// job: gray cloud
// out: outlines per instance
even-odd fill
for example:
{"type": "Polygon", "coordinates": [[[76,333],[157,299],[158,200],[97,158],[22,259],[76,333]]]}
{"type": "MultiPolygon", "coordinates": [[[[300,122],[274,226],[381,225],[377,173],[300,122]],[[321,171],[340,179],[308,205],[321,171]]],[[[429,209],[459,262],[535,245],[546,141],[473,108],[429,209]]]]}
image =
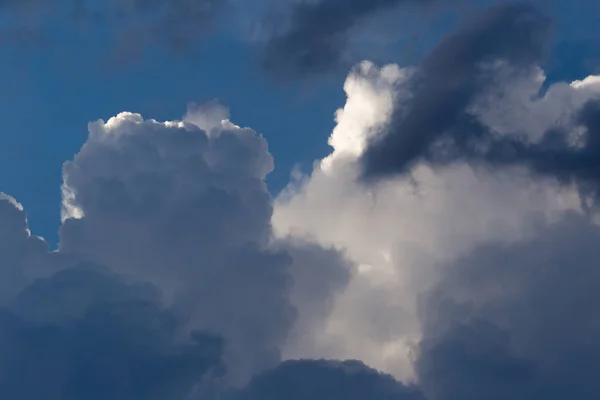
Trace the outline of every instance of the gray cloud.
{"type": "Polygon", "coordinates": [[[494,83],[495,69],[492,63],[502,62],[507,64],[504,68],[515,74],[529,73],[543,57],[550,25],[549,20],[529,4],[506,4],[488,9],[474,21],[470,21],[444,39],[426,58],[413,83],[412,95],[407,104],[397,105],[390,123],[383,132],[371,141],[362,158],[365,178],[371,178],[407,172],[414,163],[424,158],[435,143],[448,136],[458,143],[471,135],[479,135],[479,128],[467,110],[487,88],[494,83]]]}
{"type": "Polygon", "coordinates": [[[279,349],[295,319],[296,312],[287,298],[293,282],[288,270],[290,259],[287,254],[267,249],[270,233],[271,202],[263,179],[272,168],[272,160],[267,151],[266,142],[251,130],[217,124],[209,134],[191,123],[161,123],[132,114],[123,114],[105,123],[90,124],[90,137],[75,158],[64,165],[64,189],[73,196],[64,204],[84,216],[67,219],[60,230],[60,251],[106,266],[114,271],[154,284],[163,290],[166,300],[192,328],[212,331],[223,335],[227,341],[226,356],[232,379],[245,380],[251,372],[279,362],[279,349]]]}
{"type": "Polygon", "coordinates": [[[364,20],[380,12],[400,6],[422,6],[431,4],[439,0],[352,0],[348,1],[334,0],[304,1],[295,3],[291,13],[289,26],[286,30],[271,37],[265,48],[264,65],[268,71],[278,77],[283,78],[328,72],[342,63],[350,31],[364,20]]]}
{"type": "Polygon", "coordinates": [[[311,328],[323,322],[332,307],[333,296],[347,285],[350,264],[339,251],[289,237],[274,241],[271,227],[272,203],[264,179],[274,166],[264,139],[249,129],[243,129],[227,121],[228,112],[214,103],[207,106],[192,106],[183,121],[161,123],[130,113],[90,124],[88,140],[73,160],[64,164],[63,213],[59,251],[49,252],[43,239],[30,235],[24,210],[14,199],[3,194],[0,198],[0,251],[1,295],[0,347],[8,350],[0,352],[0,396],[26,400],[43,396],[50,399],[160,399],[213,398],[243,384],[255,374],[278,364],[289,341],[310,340],[311,328]]]}
{"type": "Polygon", "coordinates": [[[441,281],[423,302],[424,337],[416,365],[421,385],[430,400],[449,400],[471,398],[502,399],[592,399],[597,397],[600,387],[596,377],[599,373],[600,351],[596,338],[599,334],[597,302],[600,273],[597,247],[600,242],[600,227],[578,214],[567,214],[558,223],[538,225],[535,235],[527,240],[507,245],[492,242],[478,246],[475,250],[447,267],[441,281]]]}
{"type": "Polygon", "coordinates": [[[368,399],[379,400],[423,400],[422,396],[417,388],[399,383],[390,376],[378,372],[366,366],[359,361],[297,360],[282,363],[276,368],[254,378],[244,390],[235,400],[276,400],[280,399],[299,400],[309,400],[341,399],[358,400],[368,399]]]}

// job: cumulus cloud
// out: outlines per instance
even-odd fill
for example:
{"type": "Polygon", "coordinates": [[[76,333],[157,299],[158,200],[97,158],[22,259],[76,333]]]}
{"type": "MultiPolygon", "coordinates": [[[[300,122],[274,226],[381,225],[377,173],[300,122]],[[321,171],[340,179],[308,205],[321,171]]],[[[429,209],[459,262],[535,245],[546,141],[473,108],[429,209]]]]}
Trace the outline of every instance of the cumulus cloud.
{"type": "Polygon", "coordinates": [[[143,119],[139,114],[123,113],[109,120],[90,124],[90,136],[76,157],[64,166],[64,223],[60,232],[60,251],[105,266],[118,273],[151,283],[162,289],[165,299],[187,322],[190,328],[218,333],[226,339],[225,358],[232,381],[243,382],[255,372],[275,364],[281,360],[280,350],[297,320],[323,318],[319,310],[298,309],[314,300],[313,308],[325,307],[334,287],[345,284],[346,261],[336,252],[313,245],[284,240],[276,247],[271,244],[271,200],[264,179],[274,166],[264,139],[248,128],[241,128],[222,118],[227,115],[222,108],[211,104],[202,107],[192,106],[183,121],[164,122],[143,119]]]}
{"type": "Polygon", "coordinates": [[[0,199],[2,280],[3,348],[15,350],[0,357],[0,392],[14,399],[29,399],[41,393],[55,399],[96,398],[187,398],[188,393],[202,399],[243,384],[254,375],[281,362],[285,344],[313,341],[314,329],[329,316],[334,294],[346,285],[351,264],[340,251],[294,237],[273,238],[271,224],[272,202],[264,179],[274,166],[264,139],[248,128],[240,128],[227,120],[228,111],[215,103],[191,106],[182,121],[158,122],[133,113],[122,113],[106,121],[90,122],[88,139],[74,159],[63,166],[63,214],[59,250],[50,254],[43,240],[29,234],[24,209],[12,198],[3,194],[0,199]],[[56,364],[55,375],[42,376],[42,370],[56,364]]]}
{"type": "Polygon", "coordinates": [[[201,380],[203,375],[213,371],[217,374],[220,369],[221,339],[197,332],[189,338],[184,337],[173,314],[161,308],[151,296],[136,297],[137,292],[115,277],[111,277],[81,267],[61,271],[51,277],[36,282],[25,289],[10,308],[0,311],[1,343],[3,350],[0,357],[0,393],[7,398],[27,400],[40,397],[59,400],[88,398],[93,399],[149,399],[184,398],[201,380]]]}
{"type": "Polygon", "coordinates": [[[597,315],[593,296],[598,266],[593,254],[599,242],[597,221],[582,195],[595,180],[598,80],[594,75],[576,82],[557,82],[546,85],[544,73],[538,66],[544,52],[548,20],[528,5],[507,5],[491,9],[479,20],[466,25],[445,39],[418,68],[402,68],[392,65],[379,68],[366,61],[355,68],[345,83],[347,104],[336,112],[337,125],[329,140],[333,153],[318,162],[309,176],[297,175],[275,203],[274,225],[277,232],[313,238],[324,244],[344,249],[354,264],[349,285],[337,299],[332,312],[309,353],[326,357],[359,359],[406,382],[415,382],[428,400],[449,400],[470,398],[515,399],[595,398],[599,390],[595,377],[597,315]],[[368,177],[384,178],[364,186],[365,168],[368,177]],[[518,33],[520,42],[509,38],[518,33]]]}
{"type": "MultiPolygon", "coordinates": [[[[530,132],[518,130],[507,132],[505,123],[501,132],[483,121],[478,114],[504,96],[511,86],[517,84],[529,75],[535,75],[537,66],[541,61],[548,35],[548,20],[530,5],[510,4],[492,8],[477,21],[467,24],[442,42],[426,59],[413,80],[412,96],[402,104],[396,104],[394,115],[378,135],[373,136],[363,156],[363,178],[370,179],[409,173],[412,166],[422,161],[439,166],[467,160],[470,164],[497,167],[521,166],[534,173],[555,178],[566,184],[575,184],[580,192],[582,203],[588,207],[599,192],[596,154],[599,109],[597,96],[588,96],[586,104],[579,107],[567,106],[562,119],[550,121],[543,132],[530,132]]],[[[593,80],[573,85],[591,86],[593,80]]],[[[527,114],[530,110],[526,109],[516,113],[527,114]]],[[[538,93],[532,92],[533,96],[544,97],[538,93]]]]}
{"type": "MultiPolygon", "coordinates": [[[[566,212],[580,213],[586,208],[580,201],[580,194],[554,173],[531,175],[532,166],[524,162],[504,163],[504,169],[485,168],[468,158],[440,164],[422,155],[403,165],[403,173],[367,186],[361,185],[365,157],[372,157],[374,163],[397,162],[410,147],[400,147],[377,136],[399,121],[408,120],[425,124],[454,123],[454,117],[437,121],[428,118],[453,108],[443,106],[462,98],[426,96],[423,68],[402,68],[392,65],[379,68],[366,61],[355,68],[344,85],[348,98],[345,107],[336,112],[337,125],[329,140],[333,152],[318,163],[310,176],[299,175],[277,199],[273,224],[278,232],[316,238],[322,243],[343,248],[356,265],[347,288],[339,299],[312,353],[337,358],[356,358],[403,379],[421,379],[419,369],[413,370],[422,336],[430,327],[424,326],[418,299],[428,293],[455,260],[469,254],[483,242],[492,242],[500,246],[518,243],[540,235],[539,224],[551,226],[564,218],[566,212]],[[374,143],[391,156],[382,161],[373,150],[374,143]],[[420,117],[413,115],[417,107],[424,112],[420,117]]],[[[456,62],[456,68],[440,71],[441,75],[461,71],[450,90],[431,87],[437,94],[464,93],[480,90],[469,85],[468,75],[479,83],[476,74],[467,75],[459,64],[464,61],[466,69],[479,65],[482,59],[495,60],[496,55],[514,57],[511,68],[493,62],[489,68],[489,84],[470,100],[466,110],[477,124],[501,137],[512,138],[517,132],[532,143],[543,143],[548,131],[560,124],[586,121],[582,130],[570,129],[564,136],[574,149],[570,154],[572,168],[593,162],[592,150],[576,140],[581,133],[593,132],[594,100],[599,93],[598,78],[593,76],[579,81],[553,83],[544,88],[545,76],[535,63],[541,55],[547,20],[532,8],[515,5],[492,9],[483,18],[487,23],[470,25],[444,41],[428,60],[437,60],[447,50],[445,63],[456,62]],[[481,33],[490,29],[491,47],[470,47],[461,54],[467,58],[450,61],[457,43],[464,44],[471,35],[481,33]],[[528,32],[534,51],[525,43],[504,45],[493,40],[496,34],[503,36],[506,22],[512,27],[509,36],[521,28],[528,32]],[[443,49],[449,42],[453,51],[443,49]]],[[[415,130],[392,132],[406,134],[409,140],[425,140],[415,130]]],[[[435,125],[428,132],[435,136],[447,132],[435,125]]],[[[544,166],[555,166],[548,157],[544,166]]]]}
{"type": "Polygon", "coordinates": [[[0,394],[6,398],[27,400],[40,397],[59,400],[87,398],[100,399],[115,399],[182,398],[200,382],[204,373],[223,373],[220,362],[222,345],[220,338],[200,333],[189,334],[172,312],[161,306],[159,292],[151,286],[129,283],[99,267],[81,264],[66,254],[49,253],[45,241],[29,233],[23,207],[10,197],[3,194],[0,198],[0,218],[2,230],[0,245],[0,261],[2,277],[0,320],[0,394]]]}

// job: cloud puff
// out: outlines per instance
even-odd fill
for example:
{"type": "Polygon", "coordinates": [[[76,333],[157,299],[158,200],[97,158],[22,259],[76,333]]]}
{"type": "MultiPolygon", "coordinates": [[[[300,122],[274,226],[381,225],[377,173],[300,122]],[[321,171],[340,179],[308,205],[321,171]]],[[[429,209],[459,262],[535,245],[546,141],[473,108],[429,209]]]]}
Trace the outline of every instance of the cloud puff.
{"type": "MultiPolygon", "coordinates": [[[[502,171],[481,170],[462,162],[440,170],[424,164],[417,165],[408,176],[383,181],[366,189],[357,179],[361,172],[360,157],[372,135],[388,122],[396,102],[411,95],[411,80],[415,73],[414,69],[401,69],[392,65],[380,68],[366,62],[359,65],[348,78],[345,85],[348,98],[345,106],[336,113],[337,125],[330,138],[333,152],[319,163],[310,176],[299,176],[278,198],[275,205],[274,226],[277,232],[315,238],[321,243],[345,249],[347,255],[355,264],[349,286],[337,299],[331,315],[312,349],[305,349],[312,357],[355,358],[403,379],[415,379],[413,368],[414,350],[422,331],[416,300],[439,278],[441,266],[470,251],[483,240],[511,243],[531,236],[538,221],[558,221],[565,211],[580,209],[577,193],[550,179],[535,180],[518,169],[502,171]]],[[[578,81],[572,84],[558,83],[550,87],[545,97],[530,96],[543,84],[540,73],[527,76],[504,97],[480,113],[481,118],[500,128],[519,125],[533,135],[569,109],[585,102],[594,90],[578,81]],[[528,119],[511,113],[508,104],[519,104],[531,112],[528,119]]]]}
{"type": "Polygon", "coordinates": [[[445,135],[450,135],[460,144],[468,134],[476,136],[477,125],[467,115],[468,109],[493,81],[497,62],[506,63],[502,69],[517,74],[527,73],[541,61],[549,29],[549,21],[536,9],[529,5],[518,3],[492,7],[476,19],[467,23],[446,37],[425,59],[413,81],[414,88],[407,105],[395,107],[395,112],[383,133],[373,138],[363,157],[366,177],[381,176],[396,173],[408,172],[411,166],[426,154],[431,147],[445,135]]]}
{"type": "Polygon", "coordinates": [[[590,76],[580,81],[545,84],[545,77],[538,65],[544,55],[549,21],[532,6],[509,4],[493,8],[447,37],[417,68],[377,67],[367,61],[356,67],[346,81],[347,104],[336,113],[337,125],[329,139],[334,151],[318,163],[308,177],[298,174],[275,203],[274,225],[277,233],[315,238],[323,244],[343,248],[355,265],[347,289],[337,298],[332,313],[308,353],[325,357],[359,359],[404,381],[418,382],[419,389],[428,400],[449,400],[470,398],[515,399],[595,398],[599,390],[595,377],[597,323],[594,296],[596,262],[593,253],[598,243],[598,226],[585,201],[586,183],[595,183],[598,77],[590,76]],[[384,178],[364,186],[365,170],[368,177],[384,178]]]}
{"type": "Polygon", "coordinates": [[[89,139],[63,170],[63,220],[58,251],[49,253],[44,240],[29,234],[25,213],[17,202],[6,194],[0,198],[2,279],[1,293],[4,319],[0,323],[4,348],[16,349],[0,361],[0,392],[15,398],[30,398],[40,391],[55,399],[88,397],[96,393],[97,398],[187,398],[188,393],[201,399],[226,393],[229,387],[242,385],[255,374],[279,364],[285,347],[313,341],[316,329],[328,316],[335,294],[346,286],[351,263],[338,250],[294,237],[274,237],[271,226],[272,201],[264,179],[274,166],[264,139],[250,129],[237,127],[226,119],[229,111],[215,103],[191,106],[182,121],[158,122],[130,112],[89,124],[89,139]],[[50,365],[56,365],[56,375],[40,376],[38,388],[24,386],[39,373],[50,365]]]}
{"type": "Polygon", "coordinates": [[[277,363],[281,359],[280,351],[297,319],[324,318],[318,310],[303,309],[303,305],[314,301],[312,308],[325,307],[334,287],[345,284],[346,262],[336,252],[284,239],[277,248],[271,244],[271,200],[264,179],[274,166],[265,141],[250,129],[237,127],[223,118],[223,109],[213,106],[191,107],[184,120],[164,123],[144,119],[138,114],[123,113],[109,120],[90,124],[90,136],[74,160],[65,164],[63,189],[65,220],[60,233],[60,251],[105,266],[118,273],[151,283],[162,289],[167,303],[188,320],[189,328],[219,333],[226,339],[225,358],[232,381],[243,382],[253,373],[277,363]]]}

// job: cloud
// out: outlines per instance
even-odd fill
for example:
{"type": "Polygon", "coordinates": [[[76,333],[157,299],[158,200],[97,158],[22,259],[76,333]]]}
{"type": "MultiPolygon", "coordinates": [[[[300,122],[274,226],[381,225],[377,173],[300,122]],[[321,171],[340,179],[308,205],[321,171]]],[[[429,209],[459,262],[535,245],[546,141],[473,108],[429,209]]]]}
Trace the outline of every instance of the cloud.
{"type": "Polygon", "coordinates": [[[150,299],[136,297],[128,285],[116,278],[79,267],[62,271],[49,278],[40,280],[26,288],[11,308],[0,310],[0,344],[3,350],[0,356],[0,393],[6,398],[27,400],[40,397],[59,400],[76,399],[148,399],[183,398],[201,381],[204,374],[219,373],[222,343],[219,338],[197,332],[187,339],[172,314],[150,299]]]}
{"type": "Polygon", "coordinates": [[[63,166],[63,220],[58,251],[49,252],[44,240],[30,234],[23,208],[7,194],[0,197],[0,257],[2,268],[0,335],[1,347],[13,350],[0,354],[0,392],[11,398],[29,399],[42,393],[57,400],[91,398],[212,398],[244,385],[252,376],[281,362],[286,350],[313,341],[316,330],[328,317],[336,294],[346,286],[351,265],[342,252],[297,237],[274,237],[271,225],[273,203],[264,179],[274,166],[264,139],[249,128],[241,128],[226,120],[230,112],[216,103],[191,106],[182,121],[160,122],[127,112],[89,124],[89,137],[77,155],[63,166]],[[41,373],[52,365],[53,374],[41,373]]]}
{"type": "Polygon", "coordinates": [[[123,113],[109,120],[89,124],[90,136],[75,158],[64,165],[64,222],[60,232],[60,252],[105,266],[120,274],[153,284],[162,290],[166,300],[187,323],[190,329],[215,332],[226,339],[225,360],[228,366],[228,378],[241,384],[254,373],[277,363],[281,358],[281,350],[297,320],[323,318],[318,309],[326,306],[334,288],[345,284],[346,262],[338,253],[313,245],[286,240],[276,247],[271,242],[271,198],[264,179],[274,166],[264,139],[248,128],[241,128],[222,118],[227,115],[221,107],[211,104],[204,106],[192,106],[183,121],[161,122],[145,120],[138,114],[123,113]],[[302,302],[317,302],[304,311],[302,302]],[[302,290],[313,290],[311,299],[302,290]]]}
{"type": "Polygon", "coordinates": [[[597,379],[600,350],[595,339],[598,335],[597,288],[600,278],[597,247],[600,237],[600,227],[580,215],[566,213],[561,220],[552,224],[541,224],[531,238],[508,245],[492,242],[482,244],[444,269],[444,276],[426,298],[422,311],[425,332],[416,365],[421,385],[430,399],[463,399],[467,397],[494,399],[557,399],[561,398],[594,399],[600,389],[597,379]]]}
{"type": "Polygon", "coordinates": [[[380,373],[366,366],[362,362],[351,360],[342,362],[325,360],[296,360],[282,363],[276,368],[254,378],[244,390],[236,399],[245,400],[271,400],[282,399],[299,400],[312,399],[316,400],[337,398],[350,399],[361,399],[420,400],[424,399],[417,388],[399,383],[390,376],[380,373]]]}
{"type": "Polygon", "coordinates": [[[58,400],[87,398],[92,399],[148,399],[181,398],[201,382],[203,374],[223,374],[221,362],[222,342],[220,338],[198,332],[190,334],[173,312],[161,306],[160,292],[151,286],[127,281],[101,267],[81,263],[68,255],[49,251],[43,239],[30,235],[25,214],[20,204],[7,195],[0,195],[0,272],[2,276],[0,318],[0,395],[6,398],[27,400],[40,397],[58,400]]]}
{"type": "Polygon", "coordinates": [[[493,7],[487,10],[475,20],[466,23],[444,39],[425,59],[414,79],[411,96],[406,105],[397,105],[389,124],[381,134],[372,139],[363,157],[366,178],[407,172],[414,163],[425,156],[434,143],[448,135],[458,142],[468,135],[477,135],[478,126],[467,113],[469,108],[494,81],[495,63],[503,63],[502,69],[513,74],[526,74],[540,62],[544,53],[550,22],[536,9],[529,5],[517,3],[493,7]]]}
{"type": "MultiPolygon", "coordinates": [[[[564,184],[576,184],[584,206],[590,207],[600,191],[598,184],[596,151],[600,109],[597,91],[589,90],[597,87],[593,79],[574,85],[584,94],[588,94],[585,102],[578,101],[577,108],[565,105],[563,118],[551,121],[542,132],[531,133],[520,129],[498,131],[483,120],[481,114],[494,114],[489,104],[494,104],[529,76],[538,74],[537,65],[542,58],[549,23],[539,12],[529,6],[512,4],[493,8],[478,21],[462,28],[443,41],[428,57],[412,78],[410,96],[401,97],[394,107],[394,112],[389,124],[381,128],[381,132],[371,137],[369,145],[363,155],[363,179],[378,179],[397,174],[409,174],[412,167],[423,160],[437,167],[465,161],[477,166],[500,168],[520,166],[534,173],[557,179],[564,184]]],[[[539,86],[529,93],[541,101],[557,93],[540,93],[539,86]]],[[[530,108],[518,111],[514,105],[512,110],[531,120],[526,114],[530,108]]]]}
{"type": "MultiPolygon", "coordinates": [[[[480,241],[491,240],[509,244],[530,237],[538,221],[558,221],[566,210],[580,210],[577,193],[551,179],[534,180],[518,168],[502,171],[478,169],[462,162],[440,170],[423,163],[416,166],[408,177],[400,176],[365,188],[357,179],[361,172],[360,157],[372,135],[388,122],[398,100],[411,94],[410,83],[415,71],[391,65],[380,68],[366,61],[355,68],[344,85],[348,98],[344,108],[336,112],[337,124],[328,142],[333,146],[332,153],[316,165],[310,176],[298,176],[276,200],[273,222],[277,233],[311,238],[324,245],[344,249],[347,256],[354,264],[348,286],[336,299],[332,312],[314,344],[305,344],[304,356],[360,360],[399,379],[417,379],[413,370],[414,350],[423,332],[417,306],[419,296],[427,291],[438,278],[441,266],[472,250],[480,241]]],[[[532,135],[543,130],[571,107],[577,108],[594,90],[580,83],[552,85],[543,99],[532,96],[543,83],[542,74],[528,75],[504,97],[481,111],[481,117],[500,130],[520,126],[532,135]],[[526,119],[510,110],[519,103],[518,109],[530,110],[526,119]]]]}

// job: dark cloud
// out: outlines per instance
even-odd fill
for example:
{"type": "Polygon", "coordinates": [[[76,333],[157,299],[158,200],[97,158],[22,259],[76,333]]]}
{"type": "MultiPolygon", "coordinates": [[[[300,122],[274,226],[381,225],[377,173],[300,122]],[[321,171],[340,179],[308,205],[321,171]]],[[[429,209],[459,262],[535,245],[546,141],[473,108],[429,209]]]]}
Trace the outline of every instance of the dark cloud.
{"type": "Polygon", "coordinates": [[[466,136],[479,134],[477,127],[467,112],[474,102],[494,81],[495,63],[504,63],[503,69],[515,74],[528,73],[542,58],[545,52],[550,25],[549,20],[530,4],[505,4],[488,9],[476,19],[464,25],[444,39],[425,59],[413,83],[412,97],[405,104],[397,105],[390,123],[383,132],[371,141],[362,158],[365,178],[373,178],[407,172],[413,164],[423,158],[436,142],[448,137],[453,138],[458,142],[466,136]]]}
{"type": "MultiPolygon", "coordinates": [[[[252,131],[214,121],[215,126],[205,126],[206,132],[192,123],[161,123],[133,114],[122,114],[105,123],[90,124],[90,137],[74,160],[64,165],[64,186],[66,194],[65,205],[83,217],[66,219],[60,231],[60,251],[107,267],[116,272],[153,284],[162,289],[166,300],[187,323],[190,328],[220,333],[227,341],[225,357],[231,379],[243,381],[253,372],[277,363],[280,359],[279,351],[296,317],[296,311],[288,299],[293,282],[288,267],[292,260],[286,253],[268,249],[271,232],[270,220],[272,211],[271,201],[264,179],[273,166],[265,141],[252,131]]],[[[190,121],[202,119],[195,114],[187,116],[190,121]]]]}
{"type": "Polygon", "coordinates": [[[502,135],[482,123],[472,112],[471,108],[501,79],[503,85],[511,85],[518,76],[527,76],[543,57],[549,22],[538,12],[529,6],[519,5],[506,5],[491,9],[479,20],[447,38],[431,53],[414,79],[413,96],[406,103],[398,104],[391,121],[383,133],[372,140],[363,157],[364,177],[368,179],[408,173],[414,164],[421,161],[440,166],[459,161],[466,161],[474,165],[497,167],[522,166],[537,174],[555,178],[565,184],[575,184],[579,190],[583,207],[590,207],[600,193],[598,167],[600,163],[598,158],[600,127],[600,101],[592,97],[571,119],[545,133],[541,140],[534,142],[520,131],[502,135]],[[576,132],[581,132],[577,144],[572,144],[576,132]]]}
{"type": "Polygon", "coordinates": [[[597,249],[600,242],[600,228],[581,215],[567,214],[557,223],[540,225],[529,239],[511,244],[490,243],[481,245],[445,269],[443,278],[427,297],[422,308],[424,331],[416,367],[421,386],[430,400],[461,400],[470,398],[548,400],[569,398],[581,400],[596,399],[600,390],[600,384],[596,378],[600,372],[600,347],[596,339],[600,333],[597,287],[600,283],[600,259],[597,249]]]}
{"type": "Polygon", "coordinates": [[[600,160],[598,156],[600,149],[600,99],[588,100],[568,126],[546,132],[540,141],[533,143],[525,138],[496,134],[477,125],[475,135],[471,136],[468,128],[462,133],[467,135],[465,140],[459,140],[450,152],[441,157],[433,152],[427,156],[430,161],[443,164],[456,159],[465,159],[470,161],[496,167],[524,166],[534,173],[555,178],[561,183],[576,186],[579,192],[583,208],[589,209],[595,206],[596,200],[600,194],[600,160]],[[578,138],[579,144],[568,143],[573,137],[572,132],[579,128],[582,135],[578,138]]]}
{"type": "Polygon", "coordinates": [[[401,5],[410,6],[422,6],[430,4],[440,0],[322,0],[318,1],[300,1],[295,4],[291,13],[289,27],[281,33],[275,34],[268,42],[265,50],[264,65],[268,71],[281,78],[326,72],[342,63],[349,32],[364,20],[381,12],[401,5]]]}
{"type": "Polygon", "coordinates": [[[28,400],[39,398],[54,400],[76,400],[84,398],[97,400],[154,399],[184,399],[202,380],[202,376],[209,373],[222,373],[221,363],[222,339],[205,334],[193,333],[189,338],[182,330],[173,314],[148,297],[136,297],[137,291],[118,278],[83,268],[62,270],[52,277],[38,281],[27,287],[12,307],[0,311],[0,393],[4,398],[28,400]]]}
{"type": "Polygon", "coordinates": [[[50,275],[56,271],[62,263],[61,256],[49,252],[47,243],[41,238],[31,235],[27,222],[25,210],[11,197],[0,192],[0,302],[0,306],[5,305],[15,297],[23,287],[36,278],[50,275]]]}
{"type": "Polygon", "coordinates": [[[284,362],[276,368],[254,378],[240,395],[236,396],[235,400],[277,400],[281,399],[296,400],[322,400],[336,399],[361,400],[365,399],[382,400],[424,400],[418,389],[411,386],[406,386],[394,380],[391,376],[380,373],[366,366],[359,361],[298,360],[284,362]]]}

